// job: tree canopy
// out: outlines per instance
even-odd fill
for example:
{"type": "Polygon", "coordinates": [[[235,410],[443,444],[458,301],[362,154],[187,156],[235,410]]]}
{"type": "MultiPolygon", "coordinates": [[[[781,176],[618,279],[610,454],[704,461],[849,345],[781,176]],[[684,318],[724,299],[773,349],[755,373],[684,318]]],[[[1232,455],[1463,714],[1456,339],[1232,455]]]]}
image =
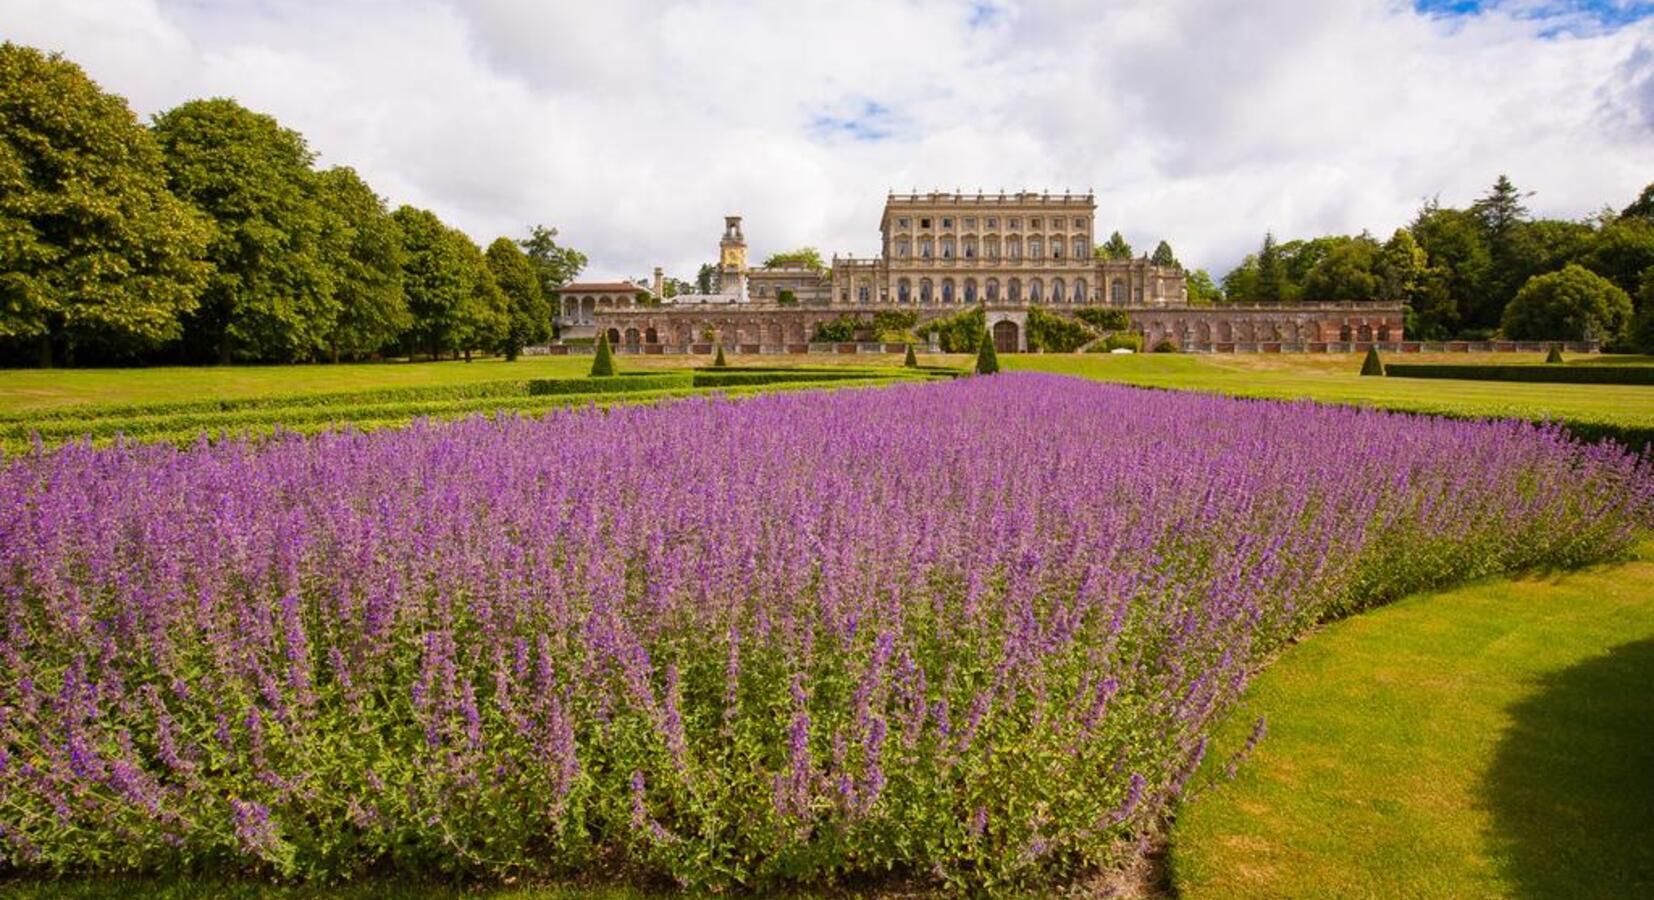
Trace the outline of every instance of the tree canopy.
{"type": "Polygon", "coordinates": [[[58,56],[8,42],[0,45],[0,337],[34,341],[40,364],[51,365],[55,346],[63,352],[91,344],[116,353],[143,351],[180,335],[179,317],[193,309],[211,268],[202,260],[213,228],[208,220],[170,192],[159,145],[120,97],[102,91],[77,65],[58,56]]]}
{"type": "Polygon", "coordinates": [[[772,254],[764,260],[763,267],[767,268],[790,267],[804,267],[820,272],[826,271],[827,267],[818,249],[810,246],[804,246],[791,250],[772,254]]]}
{"type": "Polygon", "coordinates": [[[1131,246],[1124,238],[1120,231],[1113,231],[1107,241],[1094,249],[1094,256],[1099,259],[1110,260],[1128,260],[1133,258],[1133,251],[1131,246]]]}
{"type": "Polygon", "coordinates": [[[316,176],[317,196],[327,217],[323,239],[324,259],[332,271],[332,286],[337,314],[326,340],[330,356],[336,362],[342,357],[356,359],[384,350],[413,324],[403,291],[402,274],[404,256],[402,231],[379,196],[349,167],[335,167],[316,176]]]}
{"type": "Polygon", "coordinates": [[[1634,314],[1630,297],[1612,282],[1577,264],[1569,264],[1560,271],[1533,277],[1522,287],[1503,314],[1501,329],[1511,339],[1545,340],[1615,340],[1624,336],[1634,314]]]}

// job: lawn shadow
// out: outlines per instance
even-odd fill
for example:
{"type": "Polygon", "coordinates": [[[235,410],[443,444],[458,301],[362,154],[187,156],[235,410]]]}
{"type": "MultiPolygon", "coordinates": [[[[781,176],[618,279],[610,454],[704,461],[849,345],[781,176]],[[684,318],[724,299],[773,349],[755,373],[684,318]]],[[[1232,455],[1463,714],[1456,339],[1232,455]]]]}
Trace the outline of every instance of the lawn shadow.
{"type": "Polygon", "coordinates": [[[1480,804],[1492,813],[1492,844],[1501,872],[1529,898],[1654,896],[1654,638],[1616,646],[1606,654],[1544,678],[1538,693],[1510,707],[1512,724],[1502,736],[1493,763],[1478,789],[1480,804]]]}

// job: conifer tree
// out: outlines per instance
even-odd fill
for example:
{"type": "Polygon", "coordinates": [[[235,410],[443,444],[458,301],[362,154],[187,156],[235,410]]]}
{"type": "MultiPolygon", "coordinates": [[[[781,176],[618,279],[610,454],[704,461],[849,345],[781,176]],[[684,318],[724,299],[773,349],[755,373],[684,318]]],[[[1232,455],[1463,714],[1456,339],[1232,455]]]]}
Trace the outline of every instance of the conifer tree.
{"type": "Polygon", "coordinates": [[[721,342],[717,344],[715,358],[712,365],[716,368],[727,368],[727,363],[721,342]]]}
{"type": "Polygon", "coordinates": [[[984,330],[980,344],[974,370],[976,374],[981,375],[999,373],[1000,367],[997,358],[997,353],[990,330],[984,330]]]}
{"type": "Polygon", "coordinates": [[[1560,364],[1564,362],[1559,344],[1552,343],[1549,348],[1545,361],[1548,364],[1560,364]]]}
{"type": "Polygon", "coordinates": [[[905,368],[918,368],[918,363],[913,346],[910,342],[907,346],[903,364],[905,368]]]}
{"type": "Polygon", "coordinates": [[[616,375],[616,368],[606,332],[600,334],[595,357],[590,373],[590,377],[607,377],[616,375]]]}
{"type": "Polygon", "coordinates": [[[1385,376],[1384,366],[1376,347],[1370,347],[1364,360],[1360,374],[1364,376],[1385,376]]]}

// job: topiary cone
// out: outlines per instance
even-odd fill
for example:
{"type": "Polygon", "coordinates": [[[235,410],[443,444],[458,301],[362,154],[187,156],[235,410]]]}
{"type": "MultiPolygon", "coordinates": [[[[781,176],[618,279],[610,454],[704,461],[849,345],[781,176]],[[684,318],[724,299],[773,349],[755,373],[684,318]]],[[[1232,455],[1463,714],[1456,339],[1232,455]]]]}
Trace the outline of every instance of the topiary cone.
{"type": "Polygon", "coordinates": [[[1559,343],[1551,344],[1545,360],[1546,364],[1559,364],[1564,362],[1559,343]]]}
{"type": "Polygon", "coordinates": [[[715,358],[712,365],[717,368],[722,368],[727,367],[727,362],[725,357],[724,350],[720,342],[716,347],[716,351],[715,358]]]}
{"type": "Polygon", "coordinates": [[[913,346],[910,342],[906,347],[906,351],[903,364],[904,368],[918,368],[918,363],[913,346]]]}
{"type": "Polygon", "coordinates": [[[990,332],[985,330],[980,343],[974,371],[979,375],[999,373],[1000,367],[997,358],[997,352],[990,332]]]}
{"type": "Polygon", "coordinates": [[[606,334],[600,334],[595,357],[590,373],[590,377],[601,377],[612,376],[616,374],[616,369],[611,349],[606,334]]]}
{"type": "Polygon", "coordinates": [[[1375,347],[1370,347],[1364,360],[1360,374],[1364,376],[1382,376],[1386,375],[1383,363],[1375,347]]]}

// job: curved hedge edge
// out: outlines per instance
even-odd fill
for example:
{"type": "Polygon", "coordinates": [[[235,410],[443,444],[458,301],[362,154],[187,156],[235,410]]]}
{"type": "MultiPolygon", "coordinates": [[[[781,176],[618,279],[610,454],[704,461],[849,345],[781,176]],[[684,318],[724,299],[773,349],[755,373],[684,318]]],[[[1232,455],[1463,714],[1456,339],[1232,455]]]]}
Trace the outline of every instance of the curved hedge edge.
{"type": "Polygon", "coordinates": [[[1654,385],[1654,366],[1625,365],[1619,366],[1546,366],[1541,365],[1388,363],[1385,369],[1390,377],[1548,383],[1654,385]]]}

